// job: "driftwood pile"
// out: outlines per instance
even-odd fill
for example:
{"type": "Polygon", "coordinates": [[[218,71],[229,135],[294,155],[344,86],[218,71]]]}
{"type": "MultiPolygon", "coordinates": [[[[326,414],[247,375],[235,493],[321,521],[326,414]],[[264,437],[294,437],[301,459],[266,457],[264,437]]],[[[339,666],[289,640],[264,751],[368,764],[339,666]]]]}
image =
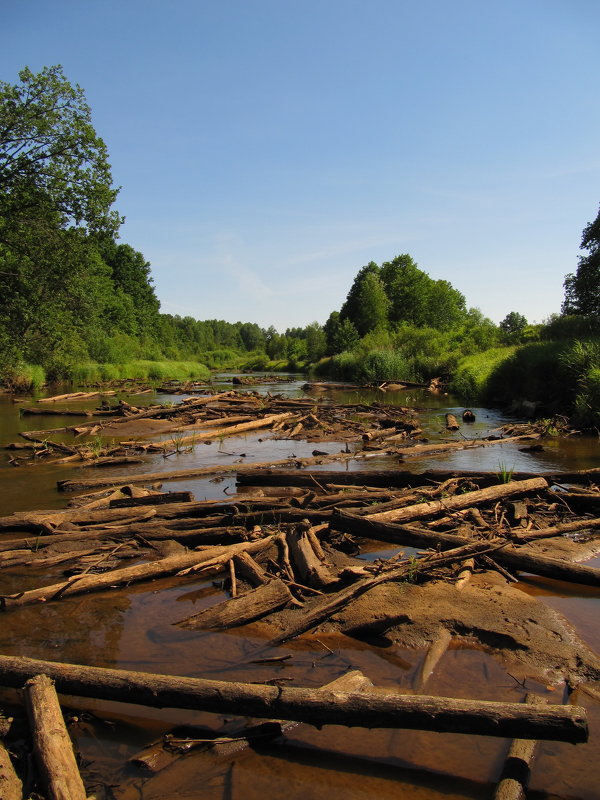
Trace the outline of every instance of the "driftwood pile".
{"type": "MultiPolygon", "coordinates": [[[[535,548],[540,540],[592,535],[600,525],[599,471],[552,475],[387,471],[300,470],[297,459],[292,470],[239,464],[186,471],[192,475],[229,471],[237,473],[238,494],[219,501],[195,501],[189,492],[162,493],[153,483],[180,477],[182,472],[61,482],[61,490],[96,489],[72,500],[66,509],[19,512],[0,518],[0,577],[28,566],[28,585],[39,570],[40,585],[14,592],[0,594],[1,611],[16,614],[21,606],[57,602],[74,595],[112,590],[161,577],[186,583],[208,575],[223,575],[224,598],[198,613],[176,620],[176,627],[189,631],[223,630],[259,622],[269,627],[272,647],[332,622],[332,617],[383,584],[440,581],[462,586],[472,571],[494,571],[511,582],[520,571],[600,587],[600,570],[576,563],[576,542],[566,557],[548,557],[535,548]],[[407,556],[402,549],[389,558],[369,561],[359,557],[372,541],[426,549],[407,556]]],[[[260,719],[229,740],[219,731],[210,746],[252,741],[252,736],[280,736],[289,722],[390,727],[516,737],[515,752],[534,752],[519,740],[586,741],[585,710],[574,706],[502,703],[434,697],[423,694],[426,680],[452,638],[447,631],[432,644],[414,695],[374,692],[367,679],[354,673],[319,689],[225,682],[103,669],[0,655],[0,686],[22,687],[33,678],[24,697],[32,697],[36,686],[49,699],[53,680],[61,693],[159,706],[195,709],[260,719]]],[[[175,407],[157,406],[141,409],[119,403],[109,420],[167,419],[170,435],[215,437],[267,425],[275,435],[307,439],[312,435],[358,444],[365,455],[371,446],[398,453],[431,445],[397,446],[418,432],[418,422],[408,409],[340,405],[227,392],[195,398],[175,407]]],[[[49,797],[79,797],[78,789],[52,790],[52,769],[60,775],[73,772],[50,754],[52,768],[41,766],[49,797]]],[[[35,722],[31,715],[31,727],[38,749],[65,749],[58,738],[42,746],[46,732],[61,726],[49,721],[35,722]]],[[[172,737],[140,756],[140,763],[168,760],[177,748],[172,737]]],[[[2,782],[11,763],[0,745],[0,797],[21,798],[19,786],[10,779],[11,795],[2,782]]],[[[126,442],[119,445],[128,452],[166,447],[165,442],[126,442]]],[[[357,453],[346,452],[328,458],[356,459],[357,453]]],[[[38,705],[52,707],[57,715],[55,700],[44,699],[38,705]]],[[[326,460],[316,454],[303,465],[326,460]]]]}

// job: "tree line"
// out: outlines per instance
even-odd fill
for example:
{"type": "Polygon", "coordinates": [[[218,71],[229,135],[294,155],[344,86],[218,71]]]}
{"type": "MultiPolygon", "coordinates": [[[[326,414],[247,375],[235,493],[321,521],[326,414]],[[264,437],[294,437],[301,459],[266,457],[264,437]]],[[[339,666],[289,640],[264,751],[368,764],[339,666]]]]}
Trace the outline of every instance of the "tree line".
{"type": "MultiPolygon", "coordinates": [[[[139,358],[158,360],[197,359],[216,367],[224,366],[232,353],[252,354],[256,365],[279,361],[294,366],[328,357],[334,361],[345,354],[399,351],[421,375],[441,369],[452,369],[458,354],[469,355],[497,345],[523,342],[543,335],[542,326],[530,326],[519,312],[510,311],[499,326],[466,304],[465,297],[446,280],[434,280],[406,253],[380,265],[371,262],[359,270],[340,309],[332,312],[324,325],[315,322],[280,333],[272,326],[265,330],[255,323],[197,319],[161,313],[148,262],[140,251],[117,240],[122,219],[113,207],[119,191],[113,184],[106,146],[94,129],[83,90],[68,81],[59,65],[34,73],[25,67],[15,85],[0,81],[0,377],[26,363],[41,365],[49,378],[68,378],[74,364],[89,362],[118,363],[139,358]]],[[[549,322],[556,335],[580,328],[595,332],[600,311],[600,215],[585,228],[581,247],[589,252],[580,258],[576,273],[566,276],[563,312],[549,322]]]]}

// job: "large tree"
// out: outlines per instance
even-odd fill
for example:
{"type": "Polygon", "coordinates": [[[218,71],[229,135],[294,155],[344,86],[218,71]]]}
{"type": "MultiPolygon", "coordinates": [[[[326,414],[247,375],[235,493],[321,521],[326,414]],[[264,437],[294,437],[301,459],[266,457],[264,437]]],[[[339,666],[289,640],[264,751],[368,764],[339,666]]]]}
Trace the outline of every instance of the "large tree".
{"type": "Polygon", "coordinates": [[[567,275],[564,282],[565,296],[562,308],[563,314],[596,317],[600,316],[600,209],[594,221],[589,223],[583,231],[581,249],[588,251],[587,255],[579,257],[579,262],[576,273],[567,275]]]}
{"type": "Polygon", "coordinates": [[[37,75],[25,68],[20,74],[20,81],[16,86],[0,81],[0,294],[2,298],[0,343],[12,343],[0,351],[0,368],[20,359],[46,364],[57,377],[67,363],[86,358],[86,333],[93,329],[107,335],[105,313],[115,302],[110,267],[103,262],[98,249],[99,237],[115,236],[121,218],[110,208],[118,191],[113,188],[105,145],[92,128],[90,111],[80,87],[70,85],[59,66],[44,69],[37,75]]]}

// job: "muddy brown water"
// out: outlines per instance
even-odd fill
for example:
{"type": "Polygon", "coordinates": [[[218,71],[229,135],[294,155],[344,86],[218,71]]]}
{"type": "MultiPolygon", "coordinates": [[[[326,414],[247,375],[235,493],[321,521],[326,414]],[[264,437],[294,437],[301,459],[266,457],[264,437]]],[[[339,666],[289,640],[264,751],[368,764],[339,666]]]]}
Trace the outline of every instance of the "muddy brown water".
{"type": "MultiPolygon", "coordinates": [[[[231,798],[246,800],[284,797],[290,800],[359,800],[376,796],[425,800],[492,797],[509,743],[504,740],[472,736],[402,731],[297,727],[280,743],[249,750],[221,760],[206,752],[192,753],[152,778],[126,762],[132,755],[176,726],[193,725],[216,732],[227,720],[208,714],[69,698],[63,704],[72,711],[70,730],[81,753],[88,788],[100,798],[157,800],[231,798]]],[[[336,634],[306,635],[277,649],[268,646],[270,631],[261,622],[225,633],[182,631],[171,624],[225,597],[217,581],[193,578],[183,581],[163,580],[88,597],[67,598],[47,606],[19,608],[0,616],[0,653],[158,673],[261,682],[277,676],[291,685],[319,686],[351,669],[361,669],[376,685],[410,692],[425,653],[362,642],[336,634]],[[252,663],[257,659],[285,652],[293,657],[277,667],[252,663]]],[[[600,799],[600,705],[578,689],[568,700],[564,687],[514,679],[497,659],[481,651],[461,644],[448,651],[426,686],[426,693],[456,697],[520,701],[527,690],[544,694],[552,702],[575,702],[588,708],[591,736],[586,745],[542,743],[532,770],[529,798],[600,799]]],[[[598,466],[598,439],[547,439],[542,453],[522,453],[516,445],[493,446],[406,462],[405,466],[418,471],[428,468],[545,470],[576,469],[598,466]]],[[[272,439],[264,432],[199,446],[169,458],[149,455],[142,469],[146,472],[180,469],[202,464],[260,461],[310,455],[315,444],[272,439]]],[[[382,402],[420,407],[425,434],[430,440],[480,437],[509,419],[497,410],[475,408],[476,422],[453,435],[444,431],[444,412],[462,414],[463,407],[450,397],[412,391],[391,393],[337,392],[336,402],[382,402]]],[[[10,466],[5,449],[0,462],[0,514],[32,509],[65,507],[69,497],[56,492],[56,481],[74,476],[74,466],[10,466]]],[[[598,621],[600,591],[527,576],[518,586],[562,612],[589,646],[600,652],[598,621]]],[[[74,417],[19,417],[19,405],[0,395],[0,447],[18,439],[18,431],[74,425],[74,417]]],[[[23,566],[0,575],[0,594],[59,580],[60,571],[42,573],[23,566]]],[[[190,489],[197,499],[221,498],[234,491],[235,479],[169,481],[165,490],[190,489]]],[[[379,455],[365,462],[350,462],[349,468],[382,469],[397,463],[379,455]]],[[[259,390],[302,396],[301,383],[262,385],[259,390]]],[[[129,398],[134,403],[181,401],[182,395],[129,398]]],[[[9,709],[15,697],[8,692],[0,694],[0,706],[9,709]]],[[[332,453],[343,449],[339,443],[326,443],[318,448],[332,453]]],[[[120,467],[113,474],[127,474],[120,467]]]]}

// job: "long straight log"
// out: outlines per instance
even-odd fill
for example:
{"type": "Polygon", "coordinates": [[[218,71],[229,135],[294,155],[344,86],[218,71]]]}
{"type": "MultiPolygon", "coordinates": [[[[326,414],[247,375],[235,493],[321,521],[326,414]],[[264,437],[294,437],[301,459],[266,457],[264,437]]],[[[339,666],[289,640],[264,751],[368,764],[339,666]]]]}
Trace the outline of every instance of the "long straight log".
{"type": "Polygon", "coordinates": [[[86,800],[86,792],[77,765],[71,741],[64,720],[52,679],[41,673],[27,680],[24,689],[24,697],[33,738],[35,755],[47,789],[49,800],[86,800]]]}
{"type": "Polygon", "coordinates": [[[361,455],[353,453],[336,453],[325,456],[321,456],[301,458],[293,458],[249,464],[214,465],[173,471],[106,477],[88,479],[62,480],[57,482],[58,491],[73,491],[98,487],[121,486],[138,483],[151,483],[188,478],[230,473],[258,475],[261,469],[277,466],[310,466],[340,460],[345,461],[353,459],[359,460],[361,455]]]}
{"type": "MultiPolygon", "coordinates": [[[[337,530],[382,541],[421,547],[457,547],[474,541],[468,538],[445,533],[433,532],[393,523],[383,523],[341,512],[331,518],[330,525],[337,530]]],[[[493,556],[494,560],[510,569],[539,575],[559,580],[590,586],[600,586],[600,569],[549,557],[529,553],[508,544],[495,552],[493,556]]]]}
{"type": "MultiPolygon", "coordinates": [[[[187,436],[184,436],[177,440],[177,446],[189,443],[228,436],[233,436],[237,434],[272,426],[276,424],[290,419],[296,416],[293,412],[287,412],[282,414],[270,415],[248,422],[217,428],[207,431],[198,431],[187,436]]],[[[169,441],[164,440],[150,443],[146,446],[158,448],[169,446],[169,441]]]]}
{"type": "Polygon", "coordinates": [[[156,561],[113,570],[99,575],[81,575],[60,583],[34,589],[10,596],[0,597],[3,610],[39,602],[48,602],[69,596],[115,588],[135,582],[145,581],[184,573],[196,567],[221,559],[225,562],[241,551],[256,552],[268,546],[274,537],[270,536],[254,542],[243,542],[225,547],[210,547],[204,551],[198,551],[164,558],[156,561]]]}
{"type": "MultiPolygon", "coordinates": [[[[513,740],[510,746],[505,763],[501,779],[496,789],[494,800],[524,800],[527,786],[529,782],[531,764],[534,759],[538,741],[531,739],[523,739],[519,738],[513,740]]],[[[525,699],[525,704],[536,705],[543,705],[547,703],[547,699],[529,692],[525,699]]]]}
{"type": "Polygon", "coordinates": [[[549,705],[545,707],[526,707],[522,704],[368,692],[339,692],[331,690],[273,686],[161,675],[52,662],[12,656],[0,656],[0,685],[18,687],[35,674],[45,674],[54,680],[58,691],[65,694],[126,702],[155,707],[185,708],[225,714],[295,720],[317,726],[329,724],[375,728],[403,728],[518,738],[531,738],[584,743],[589,736],[585,709],[575,706],[549,705]]]}
{"type": "MultiPolygon", "coordinates": [[[[263,469],[255,474],[248,474],[241,470],[236,481],[240,485],[261,485],[309,486],[334,484],[367,487],[400,488],[424,486],[454,478],[470,478],[482,486],[496,485],[498,481],[498,474],[493,472],[460,470],[431,470],[416,472],[405,469],[383,470],[363,470],[359,469],[339,471],[329,470],[263,469]]],[[[570,472],[513,472],[512,477],[514,481],[543,476],[548,482],[563,483],[584,483],[600,479],[600,468],[570,472]]]]}
{"type": "Polygon", "coordinates": [[[476,505],[545,489],[549,486],[546,480],[538,477],[522,481],[512,481],[483,489],[453,496],[439,500],[434,500],[387,511],[371,513],[363,517],[366,519],[379,522],[396,522],[400,523],[433,515],[438,513],[463,509],[472,507],[476,505]]]}

